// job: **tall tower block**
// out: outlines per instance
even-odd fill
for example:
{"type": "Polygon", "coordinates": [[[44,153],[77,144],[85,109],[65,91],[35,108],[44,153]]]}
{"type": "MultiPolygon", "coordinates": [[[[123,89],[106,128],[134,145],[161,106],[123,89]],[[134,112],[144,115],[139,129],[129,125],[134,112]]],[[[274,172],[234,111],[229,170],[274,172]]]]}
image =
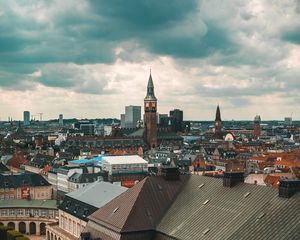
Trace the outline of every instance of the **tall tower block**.
{"type": "Polygon", "coordinates": [[[144,134],[145,140],[149,147],[152,148],[157,146],[157,98],[155,97],[154,90],[154,86],[151,74],[151,71],[150,74],[147,87],[147,94],[144,100],[144,122],[145,130],[144,134]]]}

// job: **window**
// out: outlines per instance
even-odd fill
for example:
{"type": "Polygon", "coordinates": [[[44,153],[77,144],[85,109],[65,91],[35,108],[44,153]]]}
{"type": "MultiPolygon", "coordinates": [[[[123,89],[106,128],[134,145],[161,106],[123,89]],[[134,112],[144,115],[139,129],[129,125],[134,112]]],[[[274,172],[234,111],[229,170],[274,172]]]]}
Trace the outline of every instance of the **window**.
{"type": "Polygon", "coordinates": [[[41,211],[41,216],[44,217],[46,216],[46,211],[47,210],[43,209],[41,211]]]}
{"type": "Polygon", "coordinates": [[[30,209],[25,209],[25,215],[28,216],[29,216],[31,212],[30,209]]]}
{"type": "Polygon", "coordinates": [[[23,215],[23,209],[18,209],[17,212],[18,215],[23,215]]]}
{"type": "Polygon", "coordinates": [[[11,216],[15,215],[15,210],[14,209],[10,209],[9,211],[11,216]]]}
{"type": "Polygon", "coordinates": [[[38,216],[39,214],[39,210],[35,209],[34,210],[34,216],[38,216]]]}
{"type": "Polygon", "coordinates": [[[6,209],[2,209],[1,211],[1,215],[4,216],[8,215],[7,214],[7,210],[6,209]]]}
{"type": "Polygon", "coordinates": [[[51,217],[53,217],[53,210],[48,210],[48,215],[51,217]]]}

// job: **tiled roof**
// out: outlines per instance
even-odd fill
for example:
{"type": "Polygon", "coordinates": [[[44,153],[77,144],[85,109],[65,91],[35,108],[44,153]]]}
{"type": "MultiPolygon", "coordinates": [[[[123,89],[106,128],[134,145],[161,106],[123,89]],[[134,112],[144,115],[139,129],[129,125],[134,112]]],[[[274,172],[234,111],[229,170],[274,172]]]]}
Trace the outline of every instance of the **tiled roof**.
{"type": "Polygon", "coordinates": [[[141,231],[148,230],[154,230],[158,222],[166,211],[185,182],[188,178],[188,176],[181,176],[181,181],[167,181],[160,177],[148,177],[144,179],[132,188],[123,193],[101,208],[89,217],[93,221],[106,226],[119,232],[141,231]]]}
{"type": "Polygon", "coordinates": [[[27,161],[24,157],[18,155],[14,155],[7,163],[7,167],[8,166],[16,168],[20,168],[21,165],[28,163],[28,159],[27,161]]]}

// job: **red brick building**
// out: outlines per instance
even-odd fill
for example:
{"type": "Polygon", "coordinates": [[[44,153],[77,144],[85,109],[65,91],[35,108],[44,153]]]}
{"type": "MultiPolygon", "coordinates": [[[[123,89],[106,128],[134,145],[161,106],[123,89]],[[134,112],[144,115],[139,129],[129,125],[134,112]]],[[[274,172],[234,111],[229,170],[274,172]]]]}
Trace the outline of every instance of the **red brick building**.
{"type": "Polygon", "coordinates": [[[144,100],[144,111],[145,109],[144,118],[145,131],[144,134],[145,140],[148,146],[151,147],[156,147],[157,145],[157,99],[155,96],[154,91],[154,87],[151,74],[150,72],[150,76],[148,82],[147,90],[147,94],[144,100]]]}

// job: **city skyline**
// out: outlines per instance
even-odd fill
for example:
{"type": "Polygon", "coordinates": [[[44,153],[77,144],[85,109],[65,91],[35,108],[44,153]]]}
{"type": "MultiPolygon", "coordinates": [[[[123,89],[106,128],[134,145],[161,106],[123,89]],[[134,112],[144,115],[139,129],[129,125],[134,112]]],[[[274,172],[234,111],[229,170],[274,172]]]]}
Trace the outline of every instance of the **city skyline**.
{"type": "Polygon", "coordinates": [[[64,118],[119,118],[126,105],[143,105],[150,68],[151,67],[159,113],[166,113],[175,108],[183,110],[185,120],[214,120],[216,106],[220,104],[223,120],[253,120],[256,114],[260,114],[262,121],[271,119],[282,120],[293,115],[293,119],[300,119],[299,110],[300,43],[299,26],[300,3],[296,1],[233,1],[220,3],[219,1],[175,1],[167,1],[133,1],[129,3],[114,1],[51,1],[32,1],[28,2],[10,1],[0,1],[0,28],[2,33],[0,37],[0,105],[1,111],[0,120],[7,120],[8,116],[16,120],[22,120],[23,112],[27,110],[34,114],[43,113],[43,119],[57,119],[59,114],[64,114],[64,118]]]}

